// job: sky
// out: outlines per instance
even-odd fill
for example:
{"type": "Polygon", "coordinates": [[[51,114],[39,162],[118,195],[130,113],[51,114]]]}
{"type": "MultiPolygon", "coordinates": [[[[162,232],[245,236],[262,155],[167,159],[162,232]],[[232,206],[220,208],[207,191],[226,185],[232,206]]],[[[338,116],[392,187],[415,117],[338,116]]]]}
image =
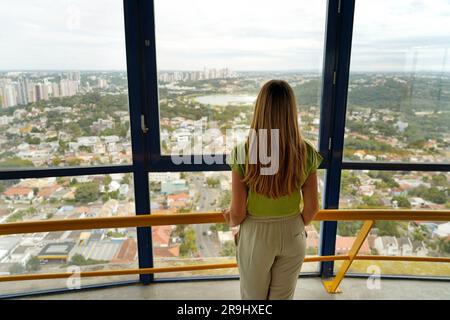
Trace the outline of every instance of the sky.
{"type": "MultiPolygon", "coordinates": [[[[230,68],[236,71],[266,71],[275,70],[286,71],[309,70],[320,72],[322,67],[325,26],[326,0],[280,0],[276,2],[267,0],[155,0],[156,40],[158,70],[201,70],[205,68],[230,68]]],[[[0,0],[9,3],[0,10],[0,70],[50,69],[55,70],[122,70],[126,68],[123,8],[121,0],[0,0]]],[[[356,0],[351,66],[351,71],[450,71],[450,0],[356,0]]]]}

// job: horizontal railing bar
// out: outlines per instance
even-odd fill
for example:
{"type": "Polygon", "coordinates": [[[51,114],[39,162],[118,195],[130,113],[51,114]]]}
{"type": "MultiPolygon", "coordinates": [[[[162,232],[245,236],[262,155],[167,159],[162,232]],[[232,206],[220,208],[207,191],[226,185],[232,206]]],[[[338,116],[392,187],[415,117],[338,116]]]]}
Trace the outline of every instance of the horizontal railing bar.
{"type": "MultiPolygon", "coordinates": [[[[220,223],[224,223],[224,219],[220,213],[191,213],[187,214],[162,214],[110,217],[75,219],[49,220],[6,223],[0,224],[0,235],[42,232],[77,230],[130,227],[144,227],[164,225],[189,224],[220,223]]],[[[361,210],[339,209],[326,209],[319,211],[314,220],[321,221],[332,221],[371,220],[387,220],[408,221],[412,220],[421,221],[450,221],[450,210],[413,210],[367,209],[361,210]]]]}
{"type": "Polygon", "coordinates": [[[201,213],[197,214],[149,215],[94,218],[54,220],[48,220],[24,222],[8,223],[0,224],[0,235],[24,233],[44,232],[59,231],[78,230],[93,229],[114,228],[137,227],[145,227],[165,225],[187,224],[219,223],[224,221],[220,214],[201,213]]]}
{"type": "MultiPolygon", "coordinates": [[[[166,267],[147,268],[135,269],[108,270],[96,271],[85,271],[78,274],[81,277],[89,277],[112,276],[139,274],[145,274],[164,273],[190,271],[194,271],[218,269],[237,268],[237,263],[221,263],[219,264],[209,264],[166,267]]],[[[391,260],[402,261],[431,262],[450,262],[450,258],[438,257],[417,257],[405,256],[401,257],[393,256],[376,256],[362,255],[355,257],[355,260],[372,260],[393,261],[391,260]]],[[[0,276],[0,282],[36,280],[55,279],[67,278],[73,276],[73,273],[46,273],[44,274],[24,274],[0,276]]],[[[304,259],[304,263],[326,261],[349,260],[349,255],[335,255],[333,256],[315,256],[307,257],[304,259]]]]}
{"type": "Polygon", "coordinates": [[[370,260],[374,261],[378,260],[385,261],[401,261],[405,262],[409,261],[416,262],[439,262],[450,263],[450,258],[448,257],[427,257],[405,256],[381,256],[361,255],[357,255],[354,260],[370,260]]]}
{"type": "Polygon", "coordinates": [[[342,170],[375,170],[398,171],[427,171],[442,172],[446,172],[450,171],[450,163],[418,163],[396,162],[381,162],[351,161],[343,161],[341,167],[342,170]]]}
{"type": "Polygon", "coordinates": [[[95,271],[85,271],[78,274],[70,273],[56,273],[34,274],[9,275],[5,276],[0,276],[0,282],[13,281],[35,280],[56,279],[67,278],[73,276],[88,277],[113,276],[139,274],[149,274],[171,272],[191,271],[206,270],[230,268],[235,268],[237,263],[224,263],[222,264],[213,264],[195,265],[171,267],[150,268],[130,269],[111,270],[95,271]]]}
{"type": "MultiPolygon", "coordinates": [[[[169,272],[195,271],[228,268],[237,268],[237,263],[221,263],[219,264],[211,264],[193,265],[169,267],[144,268],[136,269],[107,270],[99,271],[94,271],[80,272],[80,277],[112,276],[136,274],[149,274],[169,272]]],[[[50,279],[67,278],[74,275],[71,273],[49,273],[45,274],[25,274],[0,276],[0,282],[11,281],[36,280],[50,279]]],[[[342,260],[348,260],[350,256],[344,255],[337,256],[318,256],[306,257],[304,260],[305,263],[312,262],[342,260]]]]}
{"type": "Polygon", "coordinates": [[[121,173],[131,173],[135,170],[132,164],[128,165],[104,165],[84,167],[83,166],[77,167],[60,167],[38,168],[5,169],[0,170],[0,180],[20,179],[35,178],[60,177],[70,176],[99,175],[121,173]]]}

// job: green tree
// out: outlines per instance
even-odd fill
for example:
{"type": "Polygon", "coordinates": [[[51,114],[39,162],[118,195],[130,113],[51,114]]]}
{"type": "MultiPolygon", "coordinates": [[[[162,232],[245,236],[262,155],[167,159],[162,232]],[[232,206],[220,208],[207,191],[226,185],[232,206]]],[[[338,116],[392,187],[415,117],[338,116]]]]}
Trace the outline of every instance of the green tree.
{"type": "Polygon", "coordinates": [[[432,187],[428,188],[427,186],[421,184],[417,187],[410,190],[409,190],[408,194],[412,196],[420,197],[431,202],[439,204],[445,204],[447,201],[448,196],[447,192],[449,191],[445,190],[442,190],[437,187],[432,187]]]}
{"type": "Polygon", "coordinates": [[[14,157],[2,161],[1,163],[0,161],[0,168],[10,168],[29,167],[34,167],[34,166],[33,162],[29,160],[25,160],[18,157],[14,157]]]}
{"type": "Polygon", "coordinates": [[[390,202],[397,201],[397,205],[402,208],[410,208],[412,207],[410,202],[409,202],[408,198],[407,198],[403,196],[394,196],[390,202]]]}
{"type": "Polygon", "coordinates": [[[87,203],[95,201],[99,199],[100,193],[99,187],[98,183],[94,182],[85,182],[87,183],[83,183],[78,186],[75,192],[75,200],[80,203],[87,203]]]}
{"type": "Polygon", "coordinates": [[[188,256],[192,256],[196,254],[198,250],[197,248],[196,241],[196,235],[194,230],[190,228],[186,228],[186,229],[182,238],[182,242],[180,246],[180,255],[184,257],[188,256]]]}
{"type": "Polygon", "coordinates": [[[363,222],[359,221],[347,221],[345,222],[339,222],[337,225],[337,231],[338,235],[343,236],[355,236],[361,228],[363,222]]]}
{"type": "Polygon", "coordinates": [[[208,177],[206,180],[206,182],[208,186],[208,187],[213,188],[218,188],[216,187],[220,186],[220,180],[218,178],[208,177]]]}
{"type": "Polygon", "coordinates": [[[33,145],[37,145],[40,144],[41,140],[37,137],[32,137],[29,135],[28,134],[25,138],[25,142],[33,145]]]}
{"type": "Polygon", "coordinates": [[[116,199],[116,201],[119,197],[119,191],[117,190],[110,192],[109,195],[112,199],[116,199]]]}
{"type": "Polygon", "coordinates": [[[450,240],[446,239],[438,239],[437,244],[437,246],[440,252],[447,256],[450,255],[450,240]]]}
{"type": "Polygon", "coordinates": [[[131,181],[131,175],[130,173],[126,173],[126,175],[125,173],[121,181],[121,184],[125,184],[129,185],[131,181]]]}
{"type": "Polygon", "coordinates": [[[378,228],[378,235],[381,236],[388,236],[401,237],[401,234],[398,228],[398,222],[396,221],[378,221],[375,223],[375,227],[378,228]]]}
{"type": "Polygon", "coordinates": [[[59,140],[58,145],[59,143],[58,152],[58,153],[63,154],[70,149],[69,148],[68,142],[61,140],[59,140]]]}
{"type": "Polygon", "coordinates": [[[62,161],[60,157],[56,156],[52,159],[51,164],[54,166],[58,166],[60,165],[62,161]]]}
{"type": "Polygon", "coordinates": [[[72,265],[74,265],[81,266],[86,264],[86,260],[84,256],[80,254],[76,254],[71,258],[70,263],[72,265]]]}
{"type": "Polygon", "coordinates": [[[105,191],[108,192],[109,190],[109,186],[112,181],[112,179],[110,175],[105,175],[103,179],[103,182],[102,182],[105,188],[105,191]]]}
{"type": "Polygon", "coordinates": [[[221,208],[227,208],[230,206],[231,202],[231,192],[228,190],[224,190],[226,191],[222,192],[218,201],[218,207],[221,208]]]}
{"type": "Polygon", "coordinates": [[[229,231],[230,229],[229,225],[224,223],[218,223],[216,224],[212,224],[209,229],[212,232],[225,231],[229,231]]]}
{"type": "Polygon", "coordinates": [[[414,228],[411,234],[413,241],[421,241],[425,240],[425,235],[423,231],[420,227],[415,227],[417,228],[414,228]]]}
{"type": "Polygon", "coordinates": [[[82,255],[80,254],[76,254],[74,255],[73,255],[69,263],[71,265],[75,265],[79,266],[90,265],[106,263],[108,261],[103,260],[87,259],[82,255]]]}
{"type": "Polygon", "coordinates": [[[67,165],[72,166],[79,166],[82,162],[81,158],[73,157],[71,158],[66,159],[66,161],[67,165]]]}
{"type": "Polygon", "coordinates": [[[233,241],[226,241],[222,246],[220,253],[220,256],[228,257],[237,255],[236,254],[236,247],[233,241]]]}
{"type": "Polygon", "coordinates": [[[33,256],[27,261],[26,266],[26,270],[29,271],[37,271],[41,269],[41,266],[39,258],[37,256],[33,256]]]}
{"type": "Polygon", "coordinates": [[[449,185],[448,179],[447,178],[445,174],[441,173],[432,176],[431,182],[432,186],[438,187],[439,186],[445,187],[449,185]]]}
{"type": "Polygon", "coordinates": [[[371,196],[362,196],[362,201],[365,206],[370,207],[375,207],[375,208],[383,206],[383,203],[381,199],[378,195],[373,195],[371,196]]]}

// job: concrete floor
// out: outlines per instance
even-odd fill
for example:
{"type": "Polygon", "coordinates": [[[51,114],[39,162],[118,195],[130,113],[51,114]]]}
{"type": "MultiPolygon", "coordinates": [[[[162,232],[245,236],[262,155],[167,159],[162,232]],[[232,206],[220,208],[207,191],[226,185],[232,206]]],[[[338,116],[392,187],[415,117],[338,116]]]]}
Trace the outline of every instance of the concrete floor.
{"type": "MultiPolygon", "coordinates": [[[[330,294],[326,293],[319,278],[301,278],[298,282],[294,299],[315,299],[319,300],[336,299],[403,299],[407,300],[412,299],[450,299],[450,282],[436,281],[404,280],[380,280],[380,289],[368,289],[367,280],[359,278],[346,278],[341,284],[342,294],[330,294]]],[[[184,299],[204,300],[239,299],[239,280],[228,280],[226,281],[207,281],[195,282],[161,283],[144,286],[138,284],[113,288],[89,290],[64,294],[48,295],[23,299],[76,299],[111,299],[115,300],[122,299],[171,299],[175,300],[184,299]]]]}

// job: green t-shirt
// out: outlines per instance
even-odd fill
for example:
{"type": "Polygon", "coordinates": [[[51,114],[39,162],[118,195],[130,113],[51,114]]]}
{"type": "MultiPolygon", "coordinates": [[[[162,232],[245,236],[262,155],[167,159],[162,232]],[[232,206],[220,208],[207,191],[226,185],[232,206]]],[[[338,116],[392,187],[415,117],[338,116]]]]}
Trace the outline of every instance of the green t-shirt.
{"type": "MultiPolygon", "coordinates": [[[[252,215],[257,216],[286,216],[294,214],[302,210],[303,206],[303,198],[301,188],[297,191],[288,196],[283,196],[276,199],[272,199],[260,194],[254,192],[249,188],[247,187],[248,192],[247,203],[247,212],[252,215]]],[[[315,171],[319,166],[323,159],[314,146],[310,141],[303,139],[306,143],[307,156],[306,177],[301,183],[300,186],[302,186],[311,172],[315,171]]],[[[244,143],[242,143],[233,148],[230,159],[230,164],[231,170],[235,171],[242,177],[244,177],[245,167],[245,161],[238,161],[238,154],[237,150],[241,148],[240,152],[248,158],[248,151],[244,143]]]]}

